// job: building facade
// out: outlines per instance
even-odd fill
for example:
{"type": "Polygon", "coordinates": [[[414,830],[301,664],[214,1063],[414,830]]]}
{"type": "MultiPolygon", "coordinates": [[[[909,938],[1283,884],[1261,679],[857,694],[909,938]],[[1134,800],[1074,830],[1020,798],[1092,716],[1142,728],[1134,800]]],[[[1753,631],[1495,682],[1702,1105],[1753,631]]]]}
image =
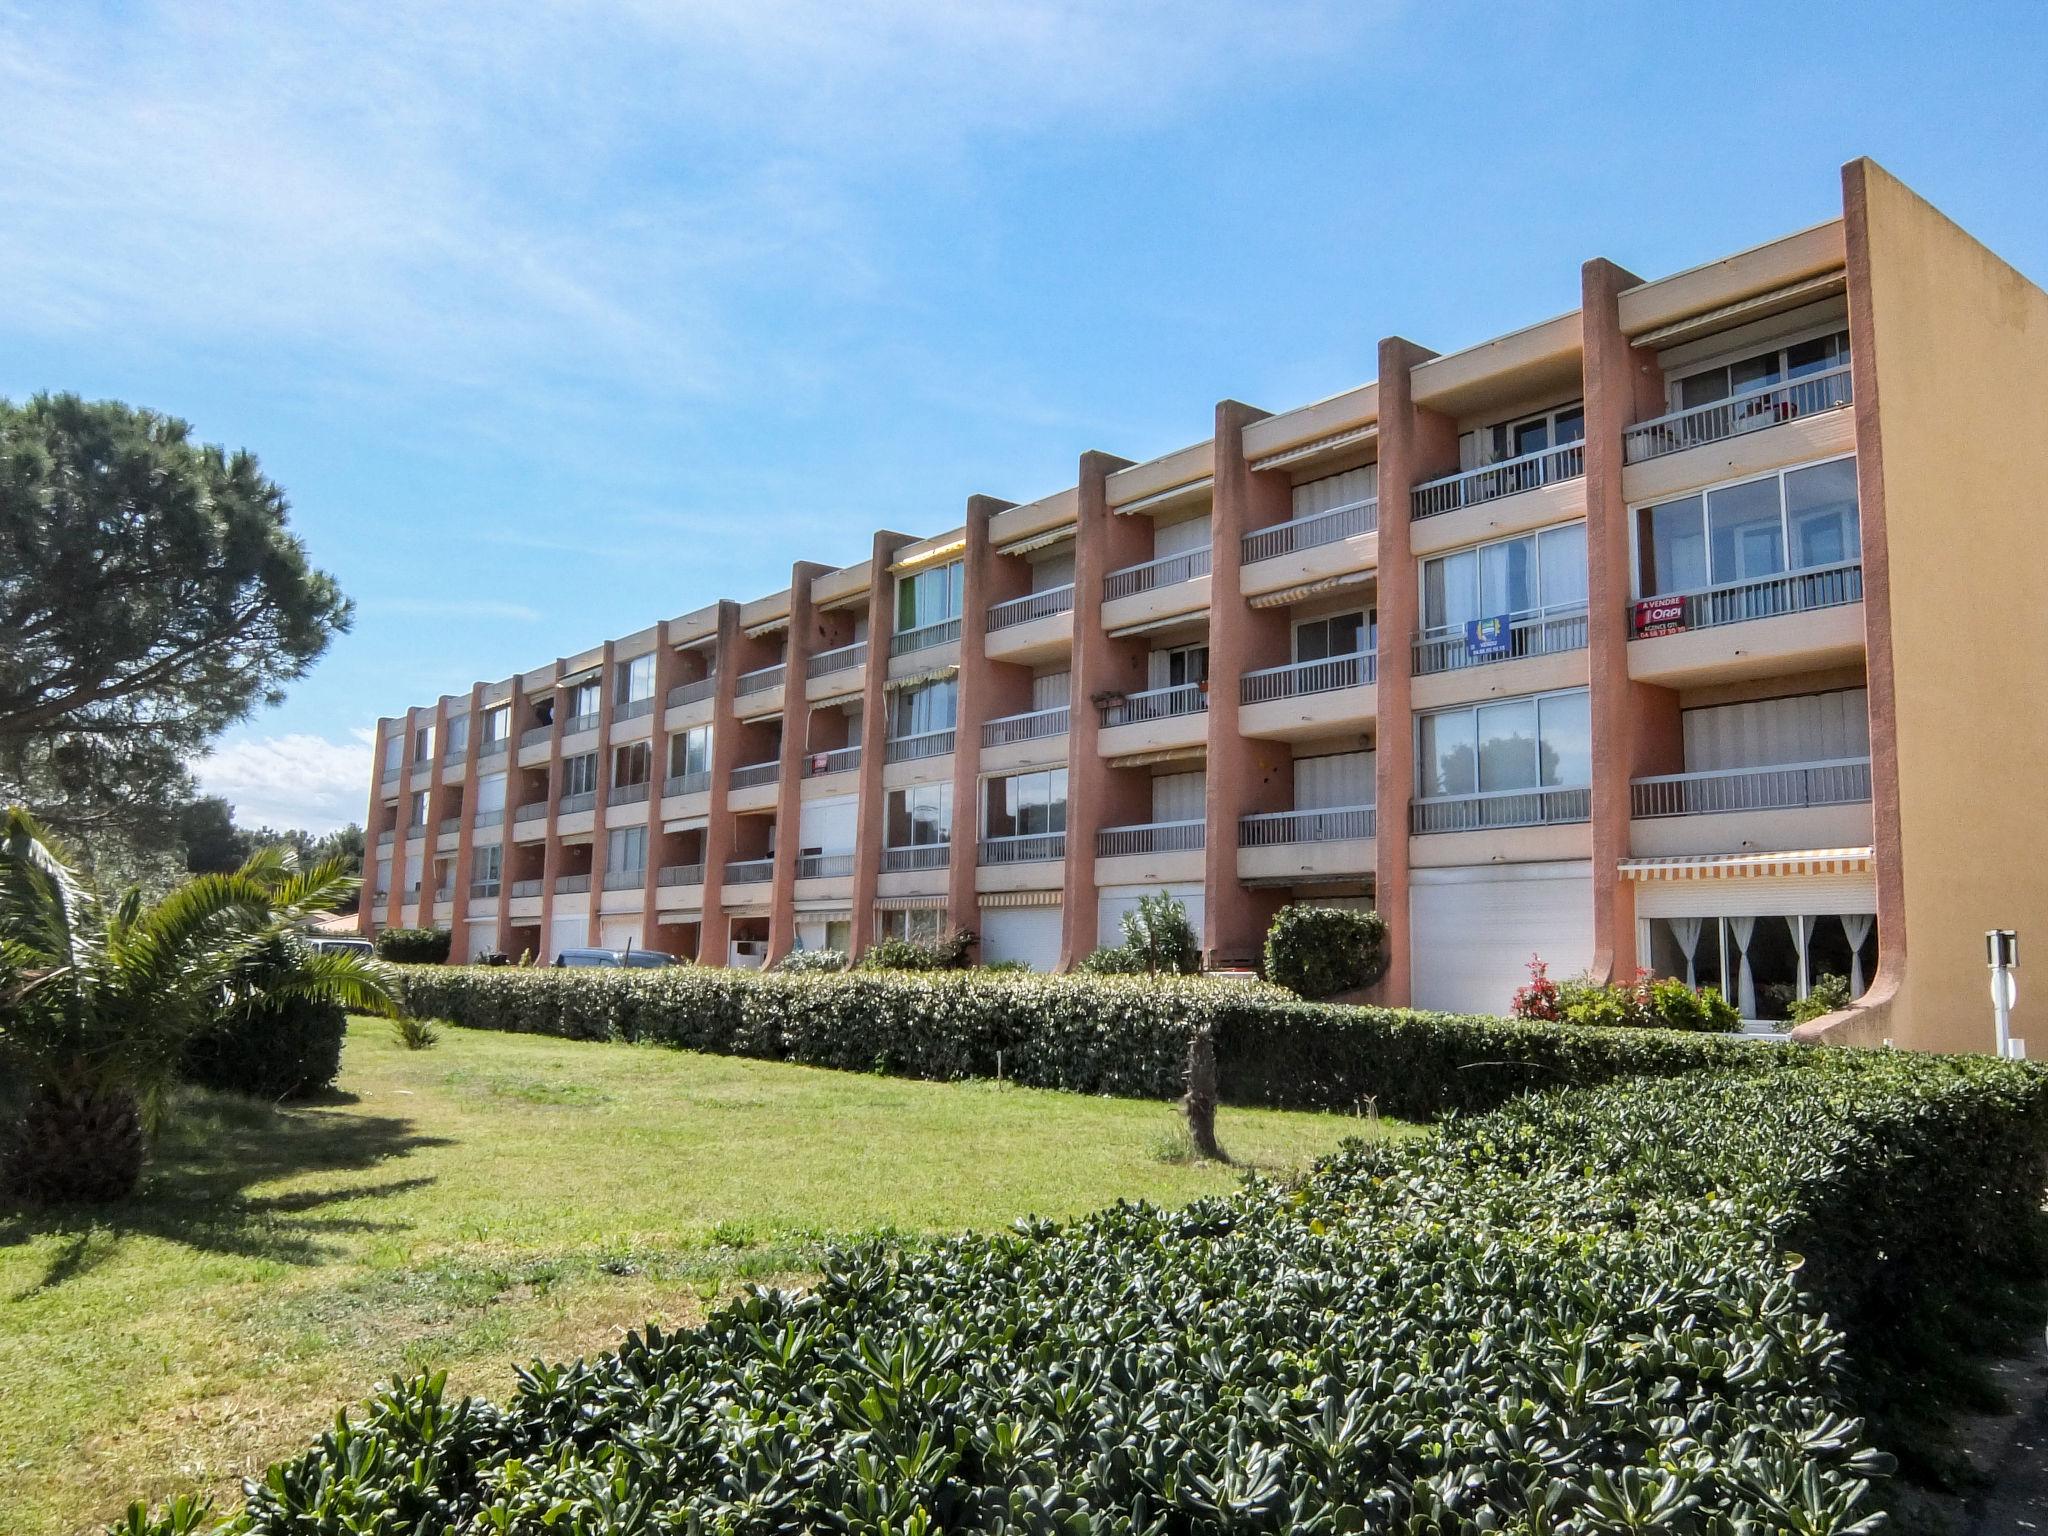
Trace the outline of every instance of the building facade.
{"type": "Polygon", "coordinates": [[[1083,452],[1074,485],[1026,504],[971,496],[962,525],[929,538],[881,531],[859,565],[795,564],[785,591],[715,604],[379,722],[363,925],[449,926],[457,958],[633,945],[720,964],[766,965],[796,947],[860,950],[880,936],[975,930],[982,956],[1060,969],[1117,936],[1123,911],[1161,887],[1186,903],[1215,965],[1249,962],[1280,905],[1304,900],[1375,905],[1392,929],[1386,1001],[1497,1013],[1538,955],[1556,975],[1655,972],[1721,985],[1750,1018],[1776,1019],[1827,975],[1847,979],[1858,1006],[1830,1023],[1836,1038],[1987,1049],[1982,931],[2048,918],[2038,845],[2048,808],[2038,777],[2048,718],[2030,660],[2042,606],[2048,298],[1872,163],[1845,166],[1841,217],[1718,262],[1653,281],[1589,260],[1579,310],[1450,355],[1395,337],[1379,347],[1378,382],[1278,414],[1225,400],[1201,443],[1143,463],[1083,452]]]}

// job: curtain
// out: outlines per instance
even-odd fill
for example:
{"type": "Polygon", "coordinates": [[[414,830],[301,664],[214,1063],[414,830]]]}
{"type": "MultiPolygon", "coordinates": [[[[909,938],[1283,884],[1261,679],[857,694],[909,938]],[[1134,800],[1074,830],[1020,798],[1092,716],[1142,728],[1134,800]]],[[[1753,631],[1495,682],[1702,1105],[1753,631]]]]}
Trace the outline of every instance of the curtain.
{"type": "Polygon", "coordinates": [[[1667,919],[1674,938],[1684,954],[1686,971],[1685,981],[1688,987],[1697,988],[1695,960],[1697,949],[1703,926],[1703,919],[1696,917],[1667,919]]]}
{"type": "Polygon", "coordinates": [[[1852,951],[1850,989],[1852,998],[1859,998],[1865,990],[1865,980],[1861,951],[1874,923],[1874,914],[1843,914],[1841,920],[1852,951]]]}
{"type": "Polygon", "coordinates": [[[1737,1005],[1742,1018],[1751,1019],[1758,1017],[1754,984],[1750,961],[1749,950],[1756,920],[1752,917],[1732,917],[1727,920],[1731,934],[1741,954],[1737,994],[1737,1005]]]}

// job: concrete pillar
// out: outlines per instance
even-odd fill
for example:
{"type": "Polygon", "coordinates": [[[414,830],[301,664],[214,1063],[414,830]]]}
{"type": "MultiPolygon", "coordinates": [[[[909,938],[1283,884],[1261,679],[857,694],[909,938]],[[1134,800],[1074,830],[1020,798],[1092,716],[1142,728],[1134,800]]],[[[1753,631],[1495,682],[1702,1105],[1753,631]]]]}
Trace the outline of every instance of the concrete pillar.
{"type": "Polygon", "coordinates": [[[730,922],[723,910],[724,863],[732,856],[733,826],[726,809],[732,771],[738,764],[739,731],[734,702],[742,639],[737,601],[720,600],[718,608],[709,792],[707,825],[703,841],[705,865],[698,956],[700,963],[726,965],[730,958],[730,922]]]}
{"type": "Polygon", "coordinates": [[[668,693],[682,682],[680,656],[673,643],[670,621],[662,621],[657,627],[653,705],[653,722],[650,739],[650,779],[647,803],[647,859],[642,891],[642,941],[650,948],[667,950],[667,945],[660,942],[660,917],[657,896],[664,844],[660,809],[668,762],[668,739],[665,723],[668,693]]]}
{"type": "Polygon", "coordinates": [[[1390,1006],[1406,1006],[1411,996],[1411,948],[1409,914],[1409,823],[1415,773],[1412,706],[1413,639],[1419,628],[1419,579],[1410,541],[1411,490],[1418,483],[1456,469],[1456,424],[1448,417],[1414,404],[1410,369],[1436,354],[1398,336],[1381,341],[1379,352],[1379,631],[1376,762],[1377,839],[1376,906],[1387,924],[1389,959],[1379,998],[1390,1006]]]}
{"type": "MultiPolygon", "coordinates": [[[[495,904],[495,933],[492,947],[516,958],[510,946],[509,904],[515,849],[513,838],[513,792],[518,778],[516,731],[517,678],[510,685],[514,691],[510,698],[502,702],[507,709],[507,731],[504,761],[506,792],[500,827],[500,874],[499,891],[495,904]]],[[[472,725],[472,773],[481,759],[479,736],[483,713],[498,705],[483,705],[484,690],[479,689],[479,713],[472,725]]]]}
{"type": "Polygon", "coordinates": [[[607,816],[615,750],[610,737],[615,711],[615,675],[616,641],[605,641],[598,666],[599,708],[595,770],[595,803],[592,819],[591,873],[586,944],[595,948],[602,943],[601,912],[609,842],[607,816]]]}
{"type": "Polygon", "coordinates": [[[801,560],[792,566],[788,635],[784,653],[784,698],[777,807],[777,843],[771,890],[770,928],[766,964],[772,966],[793,948],[795,937],[795,881],[800,840],[803,771],[808,744],[809,703],[806,696],[807,662],[817,651],[828,648],[812,599],[812,581],[832,568],[801,560]]]}
{"type": "Polygon", "coordinates": [[[876,533],[871,546],[861,754],[858,772],[860,813],[856,842],[849,944],[851,957],[858,957],[874,939],[875,908],[886,823],[886,801],[881,779],[886,754],[888,697],[886,686],[891,638],[894,632],[894,578],[888,569],[899,549],[916,541],[907,535],[885,530],[876,533]]]}
{"type": "Polygon", "coordinates": [[[450,963],[467,963],[479,949],[469,917],[469,888],[472,882],[476,773],[479,738],[480,708],[484,685],[480,682],[473,685],[469,695],[462,778],[463,798],[452,882],[454,893],[451,923],[450,963]]]}
{"type": "Polygon", "coordinates": [[[979,933],[980,925],[976,878],[980,824],[980,757],[983,724],[1002,713],[994,663],[988,659],[986,644],[989,608],[1015,594],[1015,579],[995,552],[990,534],[990,518],[1015,503],[977,494],[967,501],[953,787],[953,816],[947,899],[949,928],[979,933]]]}
{"type": "Polygon", "coordinates": [[[536,965],[548,965],[554,957],[553,913],[556,895],[554,882],[562,872],[562,851],[558,833],[559,808],[563,787],[563,763],[562,744],[568,711],[566,698],[560,686],[563,671],[562,660],[558,658],[550,673],[553,684],[549,739],[547,812],[544,818],[542,885],[536,965]]]}
{"type": "MultiPolygon", "coordinates": [[[[383,768],[384,756],[393,725],[392,719],[380,717],[375,728],[370,794],[365,819],[365,863],[362,888],[358,897],[357,930],[362,937],[373,937],[378,920],[374,904],[375,862],[380,851],[378,838],[387,827],[396,832],[396,818],[385,816],[383,808],[383,768]]],[[[394,835],[393,849],[394,885],[399,851],[394,835]]],[[[384,922],[389,922],[390,896],[387,892],[384,922]]]]}

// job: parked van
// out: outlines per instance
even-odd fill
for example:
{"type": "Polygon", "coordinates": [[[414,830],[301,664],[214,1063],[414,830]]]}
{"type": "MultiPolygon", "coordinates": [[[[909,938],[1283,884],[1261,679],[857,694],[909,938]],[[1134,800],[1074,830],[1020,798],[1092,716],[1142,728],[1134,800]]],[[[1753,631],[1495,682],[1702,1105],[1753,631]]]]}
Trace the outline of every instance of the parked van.
{"type": "Polygon", "coordinates": [[[634,949],[615,950],[594,948],[567,949],[559,953],[554,963],[557,968],[661,968],[685,963],[664,952],[634,949]]]}

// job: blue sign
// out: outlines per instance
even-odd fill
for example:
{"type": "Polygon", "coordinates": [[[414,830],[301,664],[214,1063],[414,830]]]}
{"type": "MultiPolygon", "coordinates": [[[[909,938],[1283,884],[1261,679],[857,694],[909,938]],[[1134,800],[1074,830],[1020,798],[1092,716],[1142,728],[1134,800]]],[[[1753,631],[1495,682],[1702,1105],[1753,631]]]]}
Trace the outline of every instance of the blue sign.
{"type": "Polygon", "coordinates": [[[1489,660],[1509,657],[1511,649],[1511,633],[1508,615],[1466,621],[1465,634],[1468,658],[1474,660],[1489,660]]]}

